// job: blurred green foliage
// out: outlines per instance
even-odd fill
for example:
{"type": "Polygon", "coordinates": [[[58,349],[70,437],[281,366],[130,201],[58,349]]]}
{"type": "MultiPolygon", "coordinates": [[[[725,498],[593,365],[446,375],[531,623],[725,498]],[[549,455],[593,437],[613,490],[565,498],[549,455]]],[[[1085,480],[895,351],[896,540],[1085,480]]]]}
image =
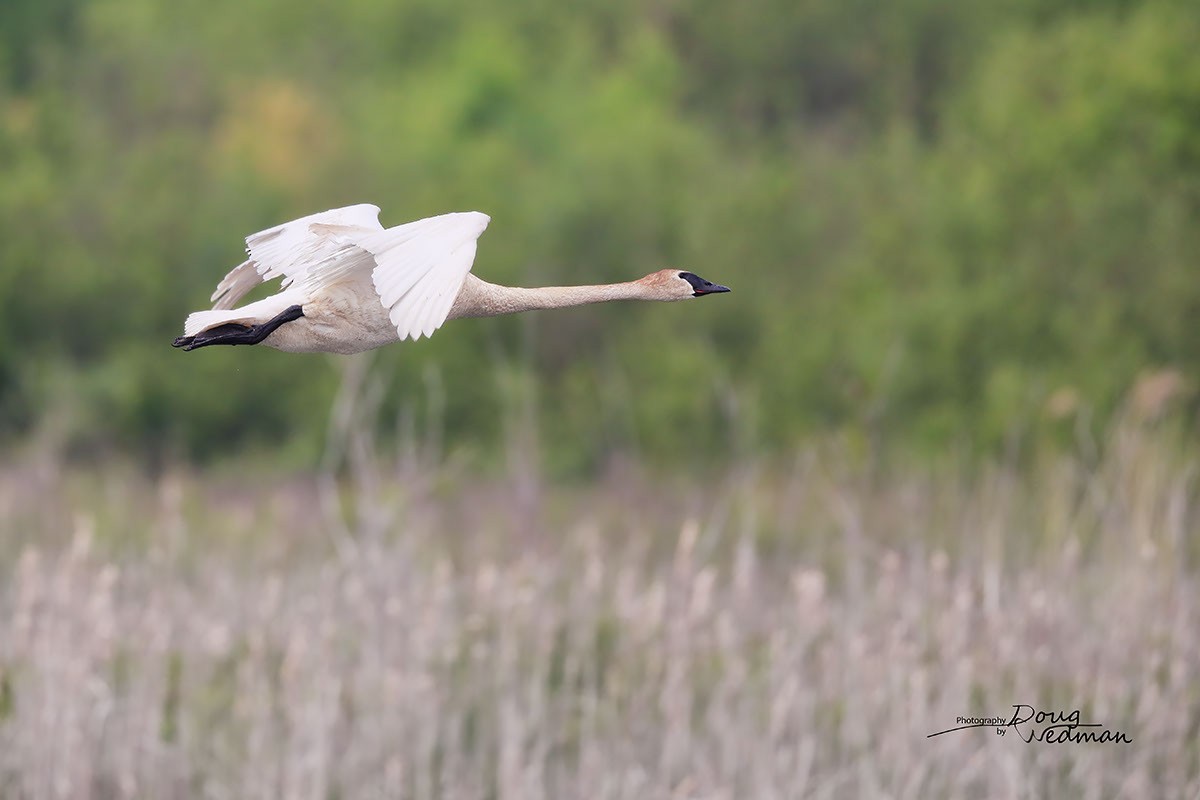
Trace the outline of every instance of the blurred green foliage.
{"type": "Polygon", "coordinates": [[[0,427],[9,441],[40,432],[76,451],[122,449],[157,458],[201,458],[266,447],[303,462],[320,450],[343,362],[247,347],[175,352],[168,343],[241,253],[241,236],[316,210],[358,202],[379,203],[385,226],[452,210],[482,209],[493,216],[474,268],[485,279],[524,285],[619,281],[672,265],[733,286],[734,294],[692,304],[610,307],[456,323],[430,340],[379,351],[373,369],[386,380],[385,416],[443,428],[448,445],[488,453],[522,406],[535,408],[540,441],[557,469],[589,470],[626,451],[667,462],[784,445],[825,429],[927,449],[958,441],[990,449],[1016,429],[1038,429],[1049,416],[1103,420],[1147,369],[1200,377],[1200,224],[1200,9],[1190,0],[1143,2],[1056,0],[767,0],[745,3],[368,0],[266,0],[252,5],[221,0],[5,0],[0,12],[0,427]]]}

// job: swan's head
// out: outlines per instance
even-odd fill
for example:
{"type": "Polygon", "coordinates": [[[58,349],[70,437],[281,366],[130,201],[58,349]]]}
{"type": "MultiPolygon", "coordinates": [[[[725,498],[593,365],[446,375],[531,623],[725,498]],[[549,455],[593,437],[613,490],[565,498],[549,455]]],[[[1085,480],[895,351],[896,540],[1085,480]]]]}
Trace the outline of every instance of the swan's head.
{"type": "Polygon", "coordinates": [[[728,287],[712,283],[693,273],[676,269],[666,269],[650,274],[640,281],[651,290],[653,298],[666,301],[682,300],[731,291],[728,287]]]}

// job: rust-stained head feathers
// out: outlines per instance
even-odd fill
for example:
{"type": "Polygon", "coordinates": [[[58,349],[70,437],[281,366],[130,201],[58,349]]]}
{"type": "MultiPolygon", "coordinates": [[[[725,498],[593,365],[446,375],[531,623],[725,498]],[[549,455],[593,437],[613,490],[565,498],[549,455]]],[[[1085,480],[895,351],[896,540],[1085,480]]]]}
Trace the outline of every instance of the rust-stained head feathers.
{"type": "Polygon", "coordinates": [[[664,269],[651,274],[637,281],[649,290],[652,299],[667,300],[680,300],[712,294],[730,292],[728,287],[712,283],[690,272],[673,269],[664,269]]]}

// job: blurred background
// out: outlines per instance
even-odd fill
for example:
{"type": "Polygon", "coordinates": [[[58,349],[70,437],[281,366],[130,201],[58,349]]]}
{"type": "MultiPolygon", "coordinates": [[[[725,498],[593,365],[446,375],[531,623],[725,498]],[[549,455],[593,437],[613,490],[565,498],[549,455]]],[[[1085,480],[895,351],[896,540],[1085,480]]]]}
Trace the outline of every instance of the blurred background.
{"type": "Polygon", "coordinates": [[[1200,247],[1200,20],[1192,3],[1063,0],[843,2],[383,2],[208,2],[5,0],[0,16],[0,430],[10,444],[33,437],[70,455],[132,454],[147,461],[206,460],[254,450],[285,466],[309,465],[321,450],[342,361],[229,348],[184,355],[168,347],[187,311],[205,307],[214,283],[242,258],[243,235],[314,211],[362,201],[380,204],[385,226],[452,210],[482,209],[493,217],[474,270],[488,280],[524,285],[617,281],[674,265],[734,287],[736,293],[701,305],[609,308],[457,323],[431,340],[379,352],[371,371],[386,380],[380,433],[394,436],[398,415],[487,464],[505,434],[504,421],[533,403],[547,471],[585,476],[626,455],[674,464],[789,448],[830,431],[867,446],[937,454],[949,446],[987,453],[1019,441],[1067,441],[1102,428],[1140,378],[1166,371],[1186,403],[1200,366],[1200,286],[1194,266],[1200,247]]]}
{"type": "Polygon", "coordinates": [[[1200,396],[1200,9],[1194,0],[580,0],[257,0],[1,0],[0,5],[0,796],[18,798],[381,798],[522,800],[731,798],[1200,797],[1200,396]],[[169,343],[243,253],[243,236],[308,213],[360,202],[378,203],[385,226],[455,210],[490,213],[474,272],[492,282],[541,286],[629,280],[669,265],[733,288],[705,302],[600,306],[449,324],[432,338],[349,358],[238,348],[174,351],[169,343]],[[1043,744],[979,729],[928,739],[963,716],[1008,717],[1016,703],[1098,724],[1129,742],[1043,744]]]}

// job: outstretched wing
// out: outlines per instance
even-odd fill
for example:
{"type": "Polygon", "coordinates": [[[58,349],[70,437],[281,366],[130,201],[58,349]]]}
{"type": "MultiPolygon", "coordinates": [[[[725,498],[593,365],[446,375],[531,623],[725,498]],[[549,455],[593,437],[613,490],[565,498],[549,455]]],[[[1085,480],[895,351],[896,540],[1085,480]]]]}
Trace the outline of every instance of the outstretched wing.
{"type": "Polygon", "coordinates": [[[335,266],[340,262],[339,256],[352,256],[353,239],[383,231],[378,219],[379,208],[371,204],[359,204],[353,206],[325,211],[282,224],[251,235],[246,238],[249,259],[233,269],[220,283],[211,298],[215,309],[229,309],[259,283],[283,277],[282,286],[286,288],[295,282],[312,283],[319,272],[335,266]]]}
{"type": "Polygon", "coordinates": [[[430,335],[444,323],[474,261],[477,240],[491,220],[487,215],[477,212],[448,213],[384,230],[378,221],[378,206],[364,204],[313,214],[252,235],[246,238],[249,259],[230,271],[213,294],[214,309],[231,309],[250,289],[264,281],[282,277],[282,288],[295,285],[310,297],[350,273],[361,269],[370,273],[375,290],[401,340],[430,335]]]}
{"type": "Polygon", "coordinates": [[[356,244],[374,258],[375,266],[371,274],[374,287],[401,339],[429,336],[443,324],[472,266],[476,251],[476,241],[490,223],[490,216],[477,212],[459,212],[420,220],[362,237],[356,244]]]}
{"type": "Polygon", "coordinates": [[[210,299],[213,303],[213,310],[226,310],[234,308],[238,301],[262,281],[253,261],[248,260],[243,262],[228,273],[217,286],[210,299]]]}

